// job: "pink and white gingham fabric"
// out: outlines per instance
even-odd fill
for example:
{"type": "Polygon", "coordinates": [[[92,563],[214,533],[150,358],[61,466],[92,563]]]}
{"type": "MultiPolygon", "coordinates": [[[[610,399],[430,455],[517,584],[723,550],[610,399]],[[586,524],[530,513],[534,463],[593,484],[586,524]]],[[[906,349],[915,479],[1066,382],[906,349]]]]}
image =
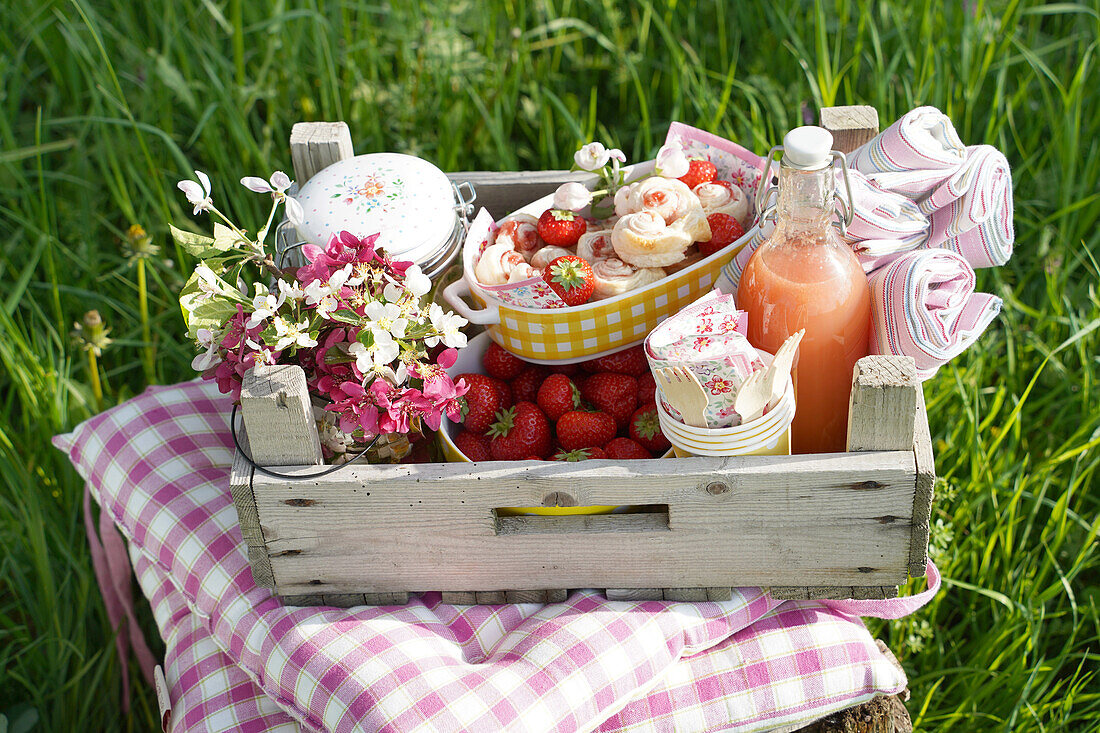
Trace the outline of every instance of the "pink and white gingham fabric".
{"type": "Polygon", "coordinates": [[[741,589],[726,603],[610,602],[594,591],[574,592],[565,604],[456,607],[440,603],[438,592],[412,598],[405,608],[289,608],[253,582],[227,485],[232,445],[227,423],[230,404],[212,383],[196,382],[152,389],[55,439],[90,484],[100,504],[130,541],[139,576],[169,647],[167,667],[178,730],[289,729],[291,718],[307,730],[351,731],[460,730],[760,730],[813,719],[881,693],[897,692],[906,681],[881,655],[849,607],[811,603],[779,603],[757,589],[741,589]]]}
{"type": "MultiPolygon", "coordinates": [[[[1001,309],[1001,300],[993,295],[974,293],[974,268],[1003,265],[1011,257],[1014,238],[1011,172],[1005,156],[991,146],[964,146],[949,118],[933,106],[913,109],[848,157],[854,215],[846,238],[870,276],[873,292],[873,353],[914,357],[921,377],[926,378],[976,340],[1001,309]]],[[[760,228],[724,269],[717,286],[725,292],[735,292],[745,265],[774,228],[769,224],[760,228]]],[[[838,176],[837,195],[846,200],[846,190],[838,176]]]]}

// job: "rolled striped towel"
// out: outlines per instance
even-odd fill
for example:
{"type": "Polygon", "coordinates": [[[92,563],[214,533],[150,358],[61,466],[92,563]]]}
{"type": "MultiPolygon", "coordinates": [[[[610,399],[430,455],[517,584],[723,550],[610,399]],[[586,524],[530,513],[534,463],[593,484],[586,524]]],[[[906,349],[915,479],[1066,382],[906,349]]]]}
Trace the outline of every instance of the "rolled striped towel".
{"type": "Polygon", "coordinates": [[[928,379],[944,364],[959,354],[978,338],[1001,309],[1002,300],[994,295],[974,292],[975,274],[968,261],[955,252],[939,249],[906,252],[870,276],[873,329],[872,353],[914,357],[919,378],[928,379]]]}

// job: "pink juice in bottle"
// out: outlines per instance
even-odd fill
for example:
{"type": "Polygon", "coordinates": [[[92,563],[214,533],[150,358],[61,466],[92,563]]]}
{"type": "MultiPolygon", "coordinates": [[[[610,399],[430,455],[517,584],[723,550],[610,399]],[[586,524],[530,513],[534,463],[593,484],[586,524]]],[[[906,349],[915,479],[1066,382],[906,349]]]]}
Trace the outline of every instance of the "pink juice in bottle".
{"type": "Polygon", "coordinates": [[[831,221],[834,208],[834,178],[830,159],[831,135],[821,128],[798,128],[786,136],[779,177],[779,193],[775,230],[751,257],[741,276],[737,296],[738,308],[749,312],[749,341],[755,346],[773,354],[791,334],[805,328],[795,367],[796,413],[792,427],[792,451],[798,454],[845,451],[849,395],[855,361],[867,354],[870,325],[870,295],[868,281],[854,253],[835,233],[831,221]]]}

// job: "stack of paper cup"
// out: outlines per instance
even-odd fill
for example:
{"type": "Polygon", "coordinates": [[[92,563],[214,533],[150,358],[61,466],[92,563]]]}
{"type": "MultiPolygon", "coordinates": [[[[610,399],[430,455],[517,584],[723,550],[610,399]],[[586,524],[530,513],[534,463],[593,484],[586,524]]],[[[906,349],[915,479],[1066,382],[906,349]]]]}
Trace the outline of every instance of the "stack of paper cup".
{"type": "Polygon", "coordinates": [[[789,380],[783,396],[775,406],[763,416],[748,423],[733,427],[715,428],[700,428],[687,425],[673,418],[662,405],[663,395],[659,395],[656,403],[661,430],[671,443],[676,456],[790,455],[790,426],[795,416],[794,384],[789,380]]]}

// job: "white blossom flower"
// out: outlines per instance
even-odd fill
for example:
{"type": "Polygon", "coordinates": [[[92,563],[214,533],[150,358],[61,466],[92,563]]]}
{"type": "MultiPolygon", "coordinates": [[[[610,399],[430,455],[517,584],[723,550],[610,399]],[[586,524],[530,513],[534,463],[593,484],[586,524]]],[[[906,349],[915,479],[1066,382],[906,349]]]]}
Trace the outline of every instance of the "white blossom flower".
{"type": "Polygon", "coordinates": [[[198,277],[198,286],[201,292],[208,295],[215,295],[218,291],[218,277],[210,267],[204,262],[200,262],[195,269],[195,273],[198,277]]]}
{"type": "Polygon", "coordinates": [[[441,340],[447,347],[460,348],[467,346],[467,336],[460,329],[469,323],[466,319],[453,313],[446,311],[437,304],[433,303],[429,307],[428,313],[430,322],[435,329],[438,335],[425,338],[425,344],[430,347],[435,347],[441,340]]]}
{"type": "Polygon", "coordinates": [[[290,196],[285,196],[285,208],[287,219],[297,227],[304,221],[305,215],[302,205],[294,198],[290,196]]]}
{"type": "Polygon", "coordinates": [[[689,161],[680,148],[674,144],[666,144],[659,150],[656,160],[656,171],[658,175],[668,178],[678,178],[686,174],[689,169],[689,161]]]}
{"type": "Polygon", "coordinates": [[[553,208],[573,211],[578,211],[586,206],[591,202],[592,194],[583,184],[574,181],[562,184],[555,192],[553,199],[553,208]]]}
{"type": "Polygon", "coordinates": [[[246,324],[246,328],[251,329],[259,325],[266,319],[274,315],[283,304],[286,298],[285,294],[281,293],[277,297],[262,284],[255,283],[256,294],[252,302],[253,312],[246,324]]]}
{"type": "Polygon", "coordinates": [[[276,171],[271,176],[269,181],[253,176],[249,176],[243,177],[240,181],[242,185],[252,191],[259,193],[270,193],[278,197],[285,195],[285,191],[290,187],[292,183],[287,174],[281,171],[276,171]]]}
{"type": "Polygon", "coordinates": [[[300,347],[312,347],[317,345],[317,341],[309,336],[308,329],[308,319],[296,324],[277,315],[273,321],[278,339],[273,348],[277,351],[281,351],[292,345],[296,345],[300,347]]]}
{"type": "Polygon", "coordinates": [[[362,280],[358,278],[349,278],[352,271],[352,265],[347,265],[340,270],[333,272],[327,283],[322,283],[319,279],[315,279],[306,286],[303,292],[307,305],[316,306],[318,314],[328,320],[332,312],[340,307],[339,293],[346,284],[356,284],[362,280]]]}
{"type": "Polygon", "coordinates": [[[254,352],[254,361],[256,365],[275,365],[274,353],[264,348],[261,344],[249,338],[245,340],[245,344],[254,352]]]}
{"type": "Polygon", "coordinates": [[[595,171],[606,165],[609,159],[609,153],[602,143],[598,142],[592,142],[581,147],[574,155],[574,160],[579,169],[590,171],[595,171]]]}
{"type": "Polygon", "coordinates": [[[432,284],[430,278],[423,273],[419,265],[415,264],[406,269],[404,284],[405,288],[411,292],[418,298],[426,294],[431,290],[432,284]]]}
{"type": "Polygon", "coordinates": [[[385,285],[383,289],[383,299],[391,303],[395,303],[401,300],[408,291],[403,287],[391,282],[385,285]]]}
{"type": "Polygon", "coordinates": [[[279,289],[284,298],[292,300],[301,300],[305,298],[305,291],[295,282],[291,283],[280,279],[278,282],[279,289]]]}
{"type": "Polygon", "coordinates": [[[620,163],[626,163],[626,158],[625,154],[622,150],[615,148],[617,149],[610,149],[607,151],[610,159],[618,161],[620,163]]]}
{"type": "Polygon", "coordinates": [[[358,341],[351,344],[348,353],[356,359],[356,366],[361,373],[378,372],[389,369],[389,365],[399,354],[399,344],[386,332],[375,332],[373,342],[369,348],[358,341]]]}
{"type": "Polygon", "coordinates": [[[219,363],[218,347],[216,335],[211,329],[201,328],[196,331],[196,342],[198,346],[206,349],[206,351],[197,355],[193,360],[191,364],[193,369],[200,372],[205,371],[219,363]]]}
{"type": "Polygon", "coordinates": [[[211,193],[211,186],[209,177],[201,171],[195,170],[194,172],[199,182],[188,180],[178,181],[177,186],[186,196],[188,200],[194,207],[193,214],[195,215],[213,208],[211,193]]]}
{"type": "Polygon", "coordinates": [[[384,337],[404,338],[408,324],[408,319],[403,316],[401,308],[393,303],[383,303],[379,301],[372,301],[365,306],[364,317],[370,322],[365,326],[373,332],[377,340],[384,333],[384,337]]]}

